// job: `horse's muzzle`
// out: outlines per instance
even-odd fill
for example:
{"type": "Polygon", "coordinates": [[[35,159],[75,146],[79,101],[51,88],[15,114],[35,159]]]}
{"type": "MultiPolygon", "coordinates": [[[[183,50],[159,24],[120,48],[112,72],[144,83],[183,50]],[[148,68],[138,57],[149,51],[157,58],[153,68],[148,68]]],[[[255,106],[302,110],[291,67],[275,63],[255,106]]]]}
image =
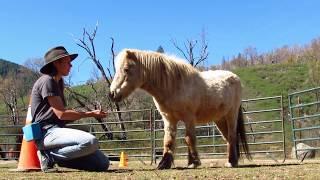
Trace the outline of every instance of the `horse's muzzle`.
{"type": "Polygon", "coordinates": [[[121,95],[116,95],[118,94],[113,91],[112,91],[110,92],[109,93],[109,97],[112,101],[117,102],[121,101],[122,97],[121,95]]]}

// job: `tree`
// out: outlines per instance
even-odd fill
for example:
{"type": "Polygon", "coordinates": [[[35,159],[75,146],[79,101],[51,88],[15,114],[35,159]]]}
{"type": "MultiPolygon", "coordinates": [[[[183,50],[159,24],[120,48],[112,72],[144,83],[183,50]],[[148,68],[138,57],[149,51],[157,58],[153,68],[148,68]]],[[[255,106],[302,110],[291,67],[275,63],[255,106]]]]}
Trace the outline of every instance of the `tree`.
{"type": "Polygon", "coordinates": [[[230,64],[225,58],[224,56],[222,59],[221,68],[225,70],[230,70],[230,64]]]}
{"type": "Polygon", "coordinates": [[[39,78],[41,75],[40,70],[41,68],[44,64],[44,59],[42,58],[29,58],[31,59],[27,59],[24,63],[25,68],[26,67],[35,73],[36,78],[39,78]]]}
{"type": "Polygon", "coordinates": [[[16,79],[16,76],[12,74],[13,75],[10,75],[5,78],[0,78],[0,80],[2,83],[2,85],[0,87],[1,100],[5,103],[8,113],[9,115],[10,113],[10,118],[13,125],[17,125],[19,122],[19,115],[18,100],[17,102],[18,96],[18,88],[16,85],[16,81],[18,81],[18,79],[16,79]]]}
{"type": "MultiPolygon", "coordinates": [[[[88,32],[84,27],[82,38],[79,38],[77,44],[80,47],[85,50],[88,55],[89,55],[88,59],[92,60],[93,62],[96,66],[101,74],[102,80],[107,84],[105,85],[109,88],[111,85],[111,81],[113,77],[112,78],[111,72],[115,72],[115,63],[114,40],[115,39],[111,38],[111,47],[110,49],[112,57],[110,61],[109,59],[109,64],[111,64],[111,67],[106,67],[106,70],[103,67],[101,63],[96,54],[95,46],[94,42],[98,28],[98,24],[96,26],[92,33],[88,32]],[[107,71],[108,72],[108,76],[106,72],[107,71]]],[[[126,139],[127,137],[125,131],[125,127],[123,121],[122,114],[120,113],[121,109],[120,104],[116,102],[112,102],[110,98],[106,95],[108,94],[106,91],[103,93],[106,100],[107,100],[109,109],[113,110],[114,108],[118,113],[117,114],[117,118],[120,123],[120,127],[122,131],[120,139],[126,139]]],[[[100,119],[96,119],[100,122],[102,122],[102,120],[100,119]]],[[[74,96],[75,99],[78,96],[74,96]]],[[[85,103],[81,105],[85,106],[85,103]]],[[[89,109],[88,105],[86,108],[89,109]]],[[[79,101],[79,99],[76,100],[79,101]]],[[[101,104],[101,102],[98,103],[101,104]]],[[[97,106],[94,107],[97,108],[97,106]]]]}
{"type": "Polygon", "coordinates": [[[157,50],[157,52],[162,53],[164,53],[165,52],[162,46],[160,45],[157,50]]]}
{"type": "Polygon", "coordinates": [[[248,61],[251,66],[255,64],[256,64],[257,60],[258,60],[258,56],[257,49],[254,47],[250,46],[245,49],[244,50],[244,56],[247,61],[248,61]]]}
{"type": "MultiPolygon", "coordinates": [[[[19,95],[21,96],[20,90],[23,88],[23,79],[19,78],[17,78],[17,73],[13,73],[11,72],[4,78],[0,77],[0,82],[2,83],[0,87],[0,99],[5,104],[7,111],[9,115],[9,120],[12,122],[9,124],[15,125],[19,125],[20,116],[20,112],[23,111],[25,106],[19,106],[18,101],[19,95]]],[[[14,146],[13,151],[18,151],[20,148],[21,143],[22,139],[22,135],[17,135],[19,136],[15,136],[15,140],[16,144],[14,146]]],[[[16,134],[21,134],[21,128],[19,128],[14,130],[16,134]]],[[[1,156],[4,156],[3,152],[1,156]]]]}
{"type": "Polygon", "coordinates": [[[309,78],[311,83],[315,86],[316,86],[320,85],[320,76],[319,78],[320,70],[320,52],[319,54],[320,48],[320,38],[318,39],[313,40],[309,48],[308,47],[304,55],[306,58],[308,63],[309,69],[309,78]]]}
{"type": "Polygon", "coordinates": [[[178,49],[183,56],[192,66],[196,67],[207,60],[209,54],[207,50],[208,49],[208,45],[205,37],[205,33],[206,32],[202,31],[201,36],[201,43],[200,47],[197,46],[198,42],[198,40],[187,40],[186,44],[185,42],[184,45],[184,49],[181,48],[175,40],[172,40],[172,42],[176,49],[178,49]],[[198,53],[196,52],[194,52],[198,50],[198,53]],[[195,56],[198,54],[199,56],[195,56]]]}

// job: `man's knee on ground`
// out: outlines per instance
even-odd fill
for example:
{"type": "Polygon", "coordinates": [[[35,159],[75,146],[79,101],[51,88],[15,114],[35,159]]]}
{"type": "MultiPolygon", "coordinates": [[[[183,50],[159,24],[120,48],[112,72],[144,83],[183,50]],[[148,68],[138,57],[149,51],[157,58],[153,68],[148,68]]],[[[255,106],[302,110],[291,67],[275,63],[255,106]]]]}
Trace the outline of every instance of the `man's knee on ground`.
{"type": "Polygon", "coordinates": [[[99,143],[96,137],[93,136],[92,138],[89,138],[81,144],[79,145],[83,148],[81,149],[86,149],[88,153],[92,153],[99,149],[99,143]]]}

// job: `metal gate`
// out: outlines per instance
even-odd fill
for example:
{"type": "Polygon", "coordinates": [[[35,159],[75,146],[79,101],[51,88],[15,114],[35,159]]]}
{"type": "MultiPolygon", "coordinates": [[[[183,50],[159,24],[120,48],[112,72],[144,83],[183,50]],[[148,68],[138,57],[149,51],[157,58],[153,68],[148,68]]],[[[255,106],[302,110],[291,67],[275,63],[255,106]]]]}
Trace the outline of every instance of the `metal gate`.
{"type": "Polygon", "coordinates": [[[293,140],[294,152],[295,157],[303,161],[309,151],[310,154],[313,151],[320,149],[320,111],[320,87],[316,87],[318,88],[314,88],[302,91],[292,93],[288,95],[289,109],[289,116],[291,121],[292,129],[293,140]],[[298,148],[298,143],[303,143],[307,145],[303,148],[298,148]]]}
{"type": "MultiPolygon", "coordinates": [[[[91,118],[81,120],[76,124],[71,124],[72,127],[90,132],[99,139],[100,148],[104,153],[108,154],[111,160],[118,160],[121,151],[126,152],[130,158],[135,158],[139,160],[154,162],[162,155],[163,143],[163,121],[157,111],[152,109],[145,109],[143,110],[133,110],[117,112],[111,112],[107,118],[102,122],[98,122],[91,118]],[[123,122],[117,121],[120,115],[123,122]],[[109,132],[106,131],[106,126],[112,131],[109,132]],[[112,132],[113,139],[108,135],[112,132]],[[126,128],[122,129],[122,124],[126,128]]],[[[242,105],[244,109],[245,123],[249,146],[254,158],[267,157],[274,159],[276,162],[282,155],[285,160],[285,143],[283,121],[283,107],[282,96],[271,97],[243,100],[242,105]]],[[[197,126],[196,125],[197,147],[201,158],[226,158],[227,145],[213,122],[197,126]]],[[[179,123],[176,138],[176,157],[187,156],[187,148],[184,142],[185,127],[183,123],[179,123]]],[[[8,134],[2,134],[4,139],[8,137],[8,134]]],[[[1,144],[5,145],[6,142],[2,141],[1,144]]],[[[3,128],[7,128],[5,125],[3,128]]]]}
{"type": "Polygon", "coordinates": [[[254,154],[254,158],[266,157],[271,159],[279,163],[277,159],[281,159],[283,163],[286,158],[285,132],[284,125],[284,119],[283,112],[284,114],[283,103],[283,96],[274,96],[270,97],[258,98],[253,99],[243,100],[242,105],[244,110],[244,114],[246,122],[246,132],[248,140],[249,148],[252,154],[254,154]]]}
{"type": "MultiPolygon", "coordinates": [[[[272,97],[268,97],[244,100],[242,102],[242,107],[244,111],[246,131],[250,151],[254,158],[265,157],[272,159],[277,162],[279,158],[284,162],[286,157],[284,124],[283,109],[283,96],[274,96],[272,97]]],[[[217,158],[226,157],[227,153],[227,146],[226,142],[213,122],[207,124],[196,126],[197,146],[198,151],[201,158],[217,158]]],[[[154,123],[154,138],[155,151],[154,158],[155,162],[158,157],[162,156],[163,142],[163,127],[161,117],[155,112],[156,117],[154,123]]],[[[187,156],[187,148],[184,142],[184,134],[185,128],[183,123],[179,123],[177,128],[176,145],[176,152],[175,156],[187,156]]]]}

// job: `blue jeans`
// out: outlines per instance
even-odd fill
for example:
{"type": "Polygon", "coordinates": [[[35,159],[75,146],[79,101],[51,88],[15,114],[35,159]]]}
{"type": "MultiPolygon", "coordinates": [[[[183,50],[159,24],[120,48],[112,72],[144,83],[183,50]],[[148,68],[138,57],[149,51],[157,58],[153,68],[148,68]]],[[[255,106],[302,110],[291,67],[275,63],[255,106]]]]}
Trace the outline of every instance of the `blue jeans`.
{"type": "Polygon", "coordinates": [[[87,132],[75,129],[68,128],[52,127],[45,132],[42,143],[42,147],[52,158],[59,166],[64,167],[83,170],[92,171],[104,171],[108,169],[109,165],[109,160],[99,149],[98,141],[95,136],[87,132]]]}

